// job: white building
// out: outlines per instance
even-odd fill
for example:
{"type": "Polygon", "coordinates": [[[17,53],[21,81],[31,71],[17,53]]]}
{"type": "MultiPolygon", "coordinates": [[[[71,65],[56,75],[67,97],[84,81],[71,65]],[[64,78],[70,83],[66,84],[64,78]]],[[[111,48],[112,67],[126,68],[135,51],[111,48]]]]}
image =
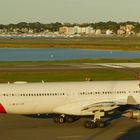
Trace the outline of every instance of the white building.
{"type": "Polygon", "coordinates": [[[97,29],[95,33],[96,35],[100,35],[102,33],[101,29],[97,29]]]}
{"type": "Polygon", "coordinates": [[[69,27],[63,26],[65,27],[60,27],[59,32],[63,34],[70,35],[79,34],[83,34],[88,35],[86,34],[91,34],[95,33],[95,31],[92,27],[88,26],[90,27],[81,27],[79,26],[69,27]]]}
{"type": "Polygon", "coordinates": [[[120,29],[117,31],[118,36],[119,35],[122,35],[126,33],[124,30],[120,29]]]}
{"type": "Polygon", "coordinates": [[[106,35],[110,35],[113,34],[113,31],[109,29],[107,30],[106,31],[106,35]]]}
{"type": "Polygon", "coordinates": [[[75,26],[73,27],[74,29],[75,34],[80,34],[81,32],[81,28],[79,26],[75,26]]]}
{"type": "Polygon", "coordinates": [[[88,34],[95,34],[95,31],[92,27],[88,26],[90,27],[86,27],[86,29],[85,33],[88,34]]]}

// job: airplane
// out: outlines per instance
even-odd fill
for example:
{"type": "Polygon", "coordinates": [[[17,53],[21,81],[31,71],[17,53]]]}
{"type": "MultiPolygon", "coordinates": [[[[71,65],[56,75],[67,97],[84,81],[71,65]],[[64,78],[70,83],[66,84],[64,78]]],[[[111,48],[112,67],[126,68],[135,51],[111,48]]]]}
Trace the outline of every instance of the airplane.
{"type": "MultiPolygon", "coordinates": [[[[129,80],[127,81],[93,81],[71,82],[51,82],[29,83],[25,82],[5,83],[0,83],[0,113],[15,114],[27,115],[36,114],[58,114],[54,119],[56,123],[72,122],[74,117],[91,116],[91,120],[87,120],[84,124],[85,127],[90,129],[94,128],[99,127],[101,128],[105,126],[105,122],[103,120],[106,112],[116,109],[121,106],[131,105],[134,106],[139,106],[140,102],[140,80],[129,80]]],[[[124,113],[123,116],[136,119],[140,119],[140,113],[139,108],[135,110],[130,110],[124,113]]]]}

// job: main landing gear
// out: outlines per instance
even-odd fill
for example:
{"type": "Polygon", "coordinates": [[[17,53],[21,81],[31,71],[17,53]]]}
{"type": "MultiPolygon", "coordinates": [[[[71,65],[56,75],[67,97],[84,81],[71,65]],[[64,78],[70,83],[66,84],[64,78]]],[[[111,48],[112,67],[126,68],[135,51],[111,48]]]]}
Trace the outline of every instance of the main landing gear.
{"type": "Polygon", "coordinates": [[[74,122],[74,118],[72,116],[68,116],[63,115],[56,117],[55,116],[54,121],[55,123],[59,123],[62,124],[66,122],[70,123],[74,122]]]}
{"type": "MultiPolygon", "coordinates": [[[[99,127],[97,128],[103,128],[105,126],[105,122],[100,118],[103,117],[105,113],[100,111],[97,111],[93,113],[94,117],[92,120],[88,121],[87,120],[84,124],[84,127],[87,128],[91,129],[99,127]]],[[[54,118],[54,122],[57,123],[62,124],[66,122],[71,123],[75,121],[76,120],[77,120],[79,119],[72,116],[65,115],[61,115],[59,116],[58,116],[54,118]]]]}
{"type": "Polygon", "coordinates": [[[96,111],[95,113],[94,111],[94,116],[93,120],[87,121],[84,123],[84,127],[87,128],[88,128],[92,129],[97,127],[102,128],[105,126],[105,122],[103,122],[102,118],[101,120],[102,115],[103,117],[105,113],[104,112],[96,111]]]}
{"type": "Polygon", "coordinates": [[[88,128],[92,129],[97,127],[102,128],[106,125],[105,124],[102,120],[98,120],[94,121],[90,120],[92,121],[87,121],[84,123],[84,127],[87,128],[88,128]]]}

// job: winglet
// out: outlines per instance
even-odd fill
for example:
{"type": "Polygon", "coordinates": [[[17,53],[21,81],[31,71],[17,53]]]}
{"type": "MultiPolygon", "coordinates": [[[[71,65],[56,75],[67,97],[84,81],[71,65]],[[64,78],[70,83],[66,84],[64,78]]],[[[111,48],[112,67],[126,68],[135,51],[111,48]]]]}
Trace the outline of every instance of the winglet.
{"type": "Polygon", "coordinates": [[[137,105],[138,104],[134,98],[133,96],[128,96],[127,103],[129,105],[137,105]]]}

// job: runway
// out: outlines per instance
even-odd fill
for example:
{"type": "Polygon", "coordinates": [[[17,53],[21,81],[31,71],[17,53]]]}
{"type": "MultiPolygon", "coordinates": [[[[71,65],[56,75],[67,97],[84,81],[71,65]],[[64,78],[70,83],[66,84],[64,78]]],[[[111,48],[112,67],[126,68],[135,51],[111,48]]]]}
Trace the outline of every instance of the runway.
{"type": "Polygon", "coordinates": [[[13,115],[4,115],[0,114],[0,139],[3,140],[133,140],[139,140],[140,138],[140,123],[139,123],[134,120],[123,118],[116,119],[112,121],[111,120],[111,124],[104,128],[88,129],[84,128],[83,125],[85,119],[81,119],[76,122],[68,124],[69,123],[63,124],[55,124],[52,120],[51,118],[34,118],[25,116],[13,115]]]}
{"type": "Polygon", "coordinates": [[[53,70],[66,69],[70,69],[68,70],[73,69],[71,70],[78,69],[95,69],[110,68],[122,69],[125,68],[140,68],[140,63],[83,63],[81,64],[56,64],[40,65],[4,65],[0,66],[0,71],[20,71],[25,70],[23,71],[30,70],[30,71],[34,70],[38,71],[39,70],[53,70]]]}

